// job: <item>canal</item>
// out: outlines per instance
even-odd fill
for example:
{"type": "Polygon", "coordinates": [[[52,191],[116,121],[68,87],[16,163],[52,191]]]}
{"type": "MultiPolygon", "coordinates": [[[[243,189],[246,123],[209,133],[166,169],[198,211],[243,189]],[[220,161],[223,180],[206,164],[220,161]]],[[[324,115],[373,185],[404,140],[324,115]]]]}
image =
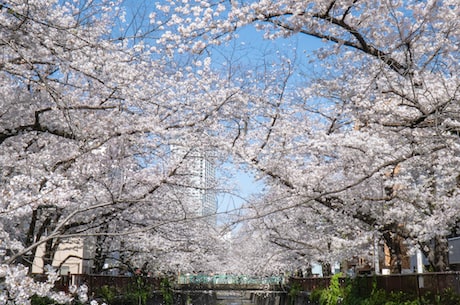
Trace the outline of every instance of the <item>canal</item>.
{"type": "Polygon", "coordinates": [[[180,293],[175,295],[175,300],[174,305],[287,305],[288,301],[287,292],[272,291],[270,292],[229,290],[220,290],[218,291],[204,291],[200,293],[180,293]]]}
{"type": "Polygon", "coordinates": [[[217,292],[216,293],[216,305],[246,305],[255,304],[252,297],[251,293],[250,293],[243,291],[219,291],[217,292]]]}

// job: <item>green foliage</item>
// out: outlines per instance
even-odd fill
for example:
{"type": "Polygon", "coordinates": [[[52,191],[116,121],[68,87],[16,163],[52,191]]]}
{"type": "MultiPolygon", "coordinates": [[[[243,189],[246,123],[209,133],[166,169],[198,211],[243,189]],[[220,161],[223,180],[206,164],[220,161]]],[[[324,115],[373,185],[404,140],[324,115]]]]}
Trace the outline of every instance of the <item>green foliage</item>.
{"type": "Polygon", "coordinates": [[[367,298],[363,298],[360,304],[365,305],[419,305],[417,298],[412,295],[406,293],[400,292],[395,292],[389,293],[383,290],[379,289],[380,290],[374,290],[367,298]]]}
{"type": "Polygon", "coordinates": [[[116,289],[107,285],[103,285],[97,292],[96,294],[105,302],[109,304],[113,303],[114,299],[115,300],[117,293],[116,289]]]}
{"type": "Polygon", "coordinates": [[[428,293],[421,297],[421,304],[424,305],[456,305],[460,304],[460,296],[451,289],[447,289],[440,293],[441,294],[428,293]]]}
{"type": "Polygon", "coordinates": [[[128,301],[130,304],[145,305],[147,301],[147,300],[151,295],[152,293],[151,288],[143,278],[139,276],[136,276],[133,284],[129,285],[128,290],[125,297],[128,301]]]}
{"type": "MultiPolygon", "coordinates": [[[[48,297],[43,297],[35,295],[33,295],[30,300],[31,303],[29,304],[34,305],[59,305],[62,303],[59,303],[52,299],[48,297]]],[[[73,299],[70,303],[66,303],[66,304],[79,305],[84,305],[88,303],[83,303],[76,299],[73,299]]]]}
{"type": "Polygon", "coordinates": [[[344,301],[351,305],[361,305],[363,299],[370,297],[371,293],[375,291],[376,285],[375,277],[374,279],[371,291],[367,285],[367,282],[365,278],[358,277],[353,279],[349,278],[345,278],[345,294],[344,301]]]}
{"type": "Polygon", "coordinates": [[[291,297],[295,297],[299,294],[302,289],[301,285],[299,283],[295,283],[290,286],[288,294],[291,297]]]}
{"type": "Polygon", "coordinates": [[[165,278],[161,281],[160,286],[161,293],[164,301],[164,303],[166,305],[172,305],[174,300],[173,299],[173,293],[170,282],[169,281],[167,278],[165,278]]]}
{"type": "Polygon", "coordinates": [[[31,305],[56,305],[57,303],[53,300],[48,297],[42,297],[35,295],[33,295],[30,300],[31,301],[31,305]]]}
{"type": "Polygon", "coordinates": [[[384,290],[378,289],[375,277],[372,283],[372,288],[370,288],[364,278],[346,279],[342,285],[340,282],[340,278],[341,274],[336,274],[331,279],[329,287],[322,289],[317,289],[312,292],[310,296],[310,301],[317,304],[324,305],[410,305],[448,305],[459,304],[460,296],[452,294],[459,298],[457,299],[453,296],[450,297],[458,303],[447,303],[447,297],[443,297],[444,302],[436,303],[431,302],[424,303],[420,303],[417,297],[413,295],[401,292],[393,292],[389,293],[384,290]]]}
{"type": "Polygon", "coordinates": [[[295,299],[297,295],[301,292],[302,288],[300,284],[295,282],[289,288],[288,296],[290,301],[290,304],[294,304],[295,303],[295,299]]]}
{"type": "Polygon", "coordinates": [[[310,293],[309,300],[313,302],[315,304],[319,304],[319,302],[321,295],[323,292],[324,288],[318,288],[316,289],[315,289],[310,293]]]}
{"type": "Polygon", "coordinates": [[[340,285],[339,278],[343,275],[340,273],[338,273],[333,276],[332,275],[331,281],[329,287],[323,290],[320,296],[319,301],[320,305],[331,305],[342,304],[342,300],[344,299],[345,295],[345,288],[340,285]]]}

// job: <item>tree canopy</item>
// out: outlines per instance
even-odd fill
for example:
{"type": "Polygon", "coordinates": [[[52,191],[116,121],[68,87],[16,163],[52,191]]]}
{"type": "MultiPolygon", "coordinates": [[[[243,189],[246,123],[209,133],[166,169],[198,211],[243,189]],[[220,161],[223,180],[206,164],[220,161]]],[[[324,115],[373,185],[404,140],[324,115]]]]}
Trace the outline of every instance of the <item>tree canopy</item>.
{"type": "MultiPolygon", "coordinates": [[[[279,232],[282,219],[272,220],[273,241],[286,248],[296,250],[299,246],[307,253],[315,252],[307,245],[321,239],[314,232],[327,228],[322,235],[328,242],[319,242],[333,252],[336,247],[339,255],[348,252],[351,243],[369,244],[375,232],[392,250],[395,264],[399,258],[400,239],[409,247],[418,245],[429,258],[435,271],[447,268],[445,238],[456,231],[458,216],[458,137],[459,57],[458,4],[454,1],[295,1],[273,1],[224,2],[202,1],[195,5],[162,5],[161,9],[169,14],[168,24],[176,29],[162,35],[165,42],[196,52],[212,52],[216,47],[235,37],[239,28],[255,26],[267,40],[292,36],[320,38],[326,44],[315,52],[319,68],[315,73],[306,73],[304,86],[282,91],[271,90],[263,99],[259,91],[258,105],[264,104],[265,113],[251,111],[247,136],[240,147],[233,146],[234,151],[266,177],[271,190],[259,208],[258,215],[284,215],[292,225],[287,232],[279,232]],[[297,233],[301,226],[292,217],[310,226],[297,233]]],[[[286,79],[278,74],[278,89],[285,89],[286,79]]],[[[283,69],[282,63],[278,63],[278,69],[283,69]]]]}
{"type": "MultiPolygon", "coordinates": [[[[446,238],[457,231],[459,176],[459,69],[460,7],[456,0],[408,1],[313,0],[297,1],[164,1],[140,6],[139,14],[133,16],[124,4],[106,1],[15,1],[0,4],[0,79],[2,83],[0,123],[0,226],[1,246],[9,251],[7,265],[32,267],[38,245],[45,245],[44,263],[51,263],[59,243],[70,238],[91,238],[97,250],[94,266],[101,267],[108,254],[118,252],[125,263],[136,267],[151,261],[151,268],[162,269],[228,270],[237,267],[243,270],[271,272],[316,261],[330,263],[358,255],[365,256],[378,239],[391,249],[393,270],[409,248],[421,248],[436,271],[447,269],[446,238]],[[191,171],[193,155],[195,151],[211,151],[217,165],[231,161],[256,173],[266,186],[258,198],[246,198],[239,234],[232,242],[222,238],[223,232],[192,212],[188,189],[196,187],[191,171]],[[322,45],[312,52],[288,51],[268,56],[259,61],[239,60],[233,43],[241,31],[254,26],[267,41],[291,37],[320,40],[322,45]],[[236,261],[252,253],[254,260],[236,261]]],[[[230,189],[223,179],[208,187],[217,193],[230,189]]]]}

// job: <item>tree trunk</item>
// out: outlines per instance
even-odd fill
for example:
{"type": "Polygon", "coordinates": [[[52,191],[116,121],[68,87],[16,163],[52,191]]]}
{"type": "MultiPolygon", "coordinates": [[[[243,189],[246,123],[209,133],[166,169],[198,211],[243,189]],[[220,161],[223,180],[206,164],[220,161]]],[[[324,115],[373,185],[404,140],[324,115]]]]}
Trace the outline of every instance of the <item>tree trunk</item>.
{"type": "MultiPolygon", "coordinates": [[[[33,209],[28,229],[25,239],[24,246],[29,247],[33,245],[38,241],[54,230],[61,216],[61,209],[54,206],[40,206],[34,210],[33,209]]],[[[18,258],[16,262],[28,267],[30,274],[32,271],[32,267],[37,254],[38,247],[43,247],[43,266],[52,265],[60,240],[58,239],[50,239],[41,246],[37,246],[27,253],[18,258]]]]}
{"type": "Polygon", "coordinates": [[[100,274],[103,272],[105,263],[106,263],[107,257],[107,250],[104,244],[108,241],[107,240],[106,236],[101,235],[103,236],[97,236],[95,242],[95,247],[93,260],[92,273],[96,274],[100,274]]]}
{"type": "Polygon", "coordinates": [[[407,248],[404,242],[404,238],[395,233],[387,232],[382,235],[383,236],[385,243],[389,250],[389,261],[387,261],[385,265],[389,268],[392,274],[400,274],[403,269],[410,269],[410,261],[409,257],[407,253],[407,248]]]}
{"type": "MultiPolygon", "coordinates": [[[[25,240],[24,244],[25,248],[29,247],[30,246],[34,243],[35,233],[36,228],[37,224],[38,210],[34,209],[32,213],[27,234],[25,240]]],[[[28,268],[29,272],[32,272],[32,269],[33,261],[36,255],[37,248],[34,248],[28,253],[18,258],[17,262],[23,265],[28,268]]]]}
{"type": "Polygon", "coordinates": [[[331,264],[329,263],[322,263],[322,268],[323,276],[330,276],[332,275],[331,264]]]}
{"type": "Polygon", "coordinates": [[[433,240],[429,243],[425,244],[425,247],[421,247],[427,249],[428,247],[428,251],[423,251],[428,260],[430,265],[434,272],[443,272],[449,270],[449,258],[448,260],[449,248],[447,238],[443,236],[435,236],[433,240]]]}

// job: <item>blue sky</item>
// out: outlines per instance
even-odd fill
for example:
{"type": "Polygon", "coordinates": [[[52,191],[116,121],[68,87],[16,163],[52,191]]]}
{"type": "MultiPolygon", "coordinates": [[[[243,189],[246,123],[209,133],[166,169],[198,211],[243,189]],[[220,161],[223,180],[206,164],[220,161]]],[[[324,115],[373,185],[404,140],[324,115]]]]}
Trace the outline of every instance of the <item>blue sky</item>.
{"type": "MultiPolygon", "coordinates": [[[[292,80],[293,82],[302,81],[301,73],[307,73],[310,65],[308,55],[311,55],[313,51],[325,45],[321,40],[309,36],[298,34],[291,37],[283,38],[279,38],[275,40],[267,40],[263,38],[264,34],[262,31],[258,31],[252,26],[247,26],[238,30],[239,38],[233,40],[227,44],[212,48],[212,54],[213,66],[217,68],[220,67],[224,68],[224,62],[229,59],[233,60],[243,68],[252,69],[251,66],[264,64],[264,60],[271,62],[277,62],[281,56],[292,58],[296,57],[295,65],[298,69],[292,80]]],[[[139,19],[133,22],[131,30],[135,29],[139,26],[149,26],[145,19],[148,17],[151,11],[155,10],[155,0],[124,0],[124,4],[127,13],[126,20],[130,22],[130,15],[137,14],[139,19]]],[[[256,181],[252,175],[241,170],[235,170],[234,175],[235,182],[238,186],[242,198],[261,192],[264,186],[262,181],[256,181]]],[[[219,212],[239,207],[244,200],[236,196],[225,195],[218,198],[219,208],[219,212]]]]}
{"type": "MultiPolygon", "coordinates": [[[[247,26],[238,32],[239,38],[233,41],[232,46],[236,49],[228,49],[227,53],[221,46],[222,58],[217,57],[213,58],[213,62],[218,66],[218,61],[223,59],[226,56],[232,56],[237,59],[243,64],[247,64],[249,69],[251,65],[257,64],[257,61],[262,60],[262,55],[267,55],[269,59],[276,61],[279,55],[292,56],[295,52],[297,56],[298,70],[292,81],[302,81],[300,73],[305,73],[309,66],[309,58],[306,56],[311,55],[314,50],[321,48],[324,44],[321,40],[304,35],[296,35],[292,37],[284,38],[279,38],[275,40],[267,40],[263,38],[264,33],[255,29],[254,27],[247,26]],[[240,52],[240,54],[230,54],[233,52],[240,52]]],[[[253,175],[246,173],[242,170],[236,172],[234,178],[240,188],[241,196],[245,198],[263,191],[264,185],[262,181],[256,181],[253,175]]],[[[219,211],[223,211],[237,207],[244,201],[240,198],[228,195],[223,197],[219,197],[219,211]]]]}

